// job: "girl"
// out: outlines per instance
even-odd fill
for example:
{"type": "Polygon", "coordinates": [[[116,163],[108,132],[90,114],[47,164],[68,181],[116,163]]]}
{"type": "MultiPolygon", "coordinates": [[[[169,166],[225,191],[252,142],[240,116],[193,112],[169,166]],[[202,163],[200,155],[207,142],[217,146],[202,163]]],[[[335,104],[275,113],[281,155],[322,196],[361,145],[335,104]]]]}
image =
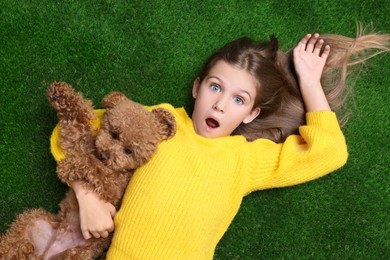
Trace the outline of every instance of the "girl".
{"type": "MultiPolygon", "coordinates": [[[[318,178],[343,166],[347,159],[347,147],[336,116],[331,110],[339,112],[346,95],[345,79],[347,66],[359,64],[371,56],[364,55],[353,61],[354,55],[368,49],[378,49],[373,55],[389,50],[386,46],[389,40],[387,35],[360,35],[355,39],[332,35],[325,35],[320,39],[318,34],[305,36],[292,51],[286,54],[280,51],[275,37],[268,43],[254,42],[245,37],[227,44],[211,56],[194,82],[192,92],[195,102],[191,119],[183,108],[176,109],[167,104],[159,105],[174,114],[178,129],[175,137],[160,144],[158,152],[147,164],[137,170],[127,188],[120,211],[115,217],[115,231],[113,240],[107,255],[108,259],[212,259],[216,245],[228,228],[238,210],[243,197],[256,190],[294,185],[318,178]]],[[[93,193],[86,191],[79,180],[72,184],[80,205],[81,228],[85,238],[96,237],[106,237],[113,229],[114,206],[99,200],[93,193]]]]}

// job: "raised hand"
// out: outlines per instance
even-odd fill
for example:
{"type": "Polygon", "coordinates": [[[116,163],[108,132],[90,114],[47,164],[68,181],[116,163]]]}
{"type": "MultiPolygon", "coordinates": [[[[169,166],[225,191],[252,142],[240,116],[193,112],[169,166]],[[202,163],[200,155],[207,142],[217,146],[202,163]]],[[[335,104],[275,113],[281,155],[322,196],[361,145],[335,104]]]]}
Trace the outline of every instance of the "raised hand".
{"type": "Polygon", "coordinates": [[[293,59],[296,72],[300,81],[306,81],[312,84],[316,82],[320,82],[321,77],[323,69],[330,51],[330,45],[324,45],[324,41],[321,39],[319,39],[319,34],[315,33],[313,36],[310,34],[305,35],[293,50],[293,59]]]}
{"type": "Polygon", "coordinates": [[[330,45],[324,45],[324,41],[319,38],[319,34],[313,34],[315,35],[307,34],[297,45],[293,51],[293,60],[298,79],[301,92],[307,112],[314,111],[330,110],[330,108],[321,85],[321,76],[327,59],[330,52],[330,45]]]}

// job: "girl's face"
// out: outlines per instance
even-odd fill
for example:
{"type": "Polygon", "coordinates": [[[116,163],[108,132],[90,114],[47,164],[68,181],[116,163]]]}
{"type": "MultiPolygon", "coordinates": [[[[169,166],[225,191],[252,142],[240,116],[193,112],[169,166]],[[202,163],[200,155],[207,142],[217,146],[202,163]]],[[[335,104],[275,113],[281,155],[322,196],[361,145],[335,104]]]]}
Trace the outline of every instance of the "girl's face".
{"type": "Polygon", "coordinates": [[[245,70],[239,69],[226,62],[221,60],[212,67],[205,79],[201,83],[198,77],[194,82],[192,93],[195,100],[195,104],[192,119],[195,130],[198,135],[209,138],[214,138],[228,136],[242,123],[248,123],[254,120],[260,114],[260,107],[253,108],[256,95],[256,89],[257,81],[245,70]]]}

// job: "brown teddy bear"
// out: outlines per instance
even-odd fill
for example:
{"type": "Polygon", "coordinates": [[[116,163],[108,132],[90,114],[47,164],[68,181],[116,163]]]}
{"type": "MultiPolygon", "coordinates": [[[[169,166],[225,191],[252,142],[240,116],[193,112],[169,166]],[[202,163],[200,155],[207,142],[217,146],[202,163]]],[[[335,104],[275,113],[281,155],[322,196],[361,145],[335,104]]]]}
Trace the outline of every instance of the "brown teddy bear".
{"type": "MultiPolygon", "coordinates": [[[[95,112],[90,101],[85,99],[82,94],[74,91],[72,87],[65,83],[54,82],[47,89],[47,96],[50,103],[57,112],[59,120],[59,144],[64,154],[57,167],[57,174],[62,181],[68,183],[78,180],[82,180],[86,188],[94,191],[100,198],[113,204],[118,209],[122,195],[134,170],[147,162],[156,150],[160,142],[173,136],[177,130],[174,118],[167,110],[160,108],[149,111],[141,105],[132,101],[120,92],[112,92],[104,98],[102,104],[106,109],[100,121],[100,130],[95,128],[91,122],[98,120],[95,112]]],[[[33,209],[19,215],[8,231],[0,237],[0,257],[7,259],[95,259],[110,245],[111,237],[84,239],[80,229],[80,224],[78,203],[73,190],[69,189],[65,197],[60,203],[60,211],[56,216],[41,209],[33,209]]]]}

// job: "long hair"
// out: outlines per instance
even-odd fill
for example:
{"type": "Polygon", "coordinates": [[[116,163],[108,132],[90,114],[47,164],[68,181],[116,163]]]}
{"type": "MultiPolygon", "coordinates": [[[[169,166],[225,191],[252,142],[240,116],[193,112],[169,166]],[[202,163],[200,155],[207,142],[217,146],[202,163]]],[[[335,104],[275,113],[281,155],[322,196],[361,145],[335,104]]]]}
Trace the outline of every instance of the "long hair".
{"type": "MultiPolygon", "coordinates": [[[[259,138],[266,138],[278,143],[283,142],[290,134],[298,134],[298,127],[305,124],[305,109],[293,63],[292,50],[285,52],[281,51],[277,39],[272,35],[269,42],[258,42],[246,37],[235,40],[227,44],[213,54],[205,63],[199,75],[201,81],[206,77],[210,70],[218,61],[222,60],[238,68],[247,70],[258,81],[254,107],[259,107],[261,111],[258,117],[250,123],[239,125],[233,133],[245,136],[249,142],[259,138]]],[[[350,74],[357,75],[365,61],[383,52],[389,52],[389,34],[370,34],[364,35],[362,27],[358,25],[356,39],[333,34],[320,35],[325,43],[330,45],[331,49],[321,77],[321,84],[332,111],[336,112],[341,126],[345,124],[349,115],[346,109],[346,101],[351,94],[351,86],[346,83],[346,79],[350,74]]]]}

